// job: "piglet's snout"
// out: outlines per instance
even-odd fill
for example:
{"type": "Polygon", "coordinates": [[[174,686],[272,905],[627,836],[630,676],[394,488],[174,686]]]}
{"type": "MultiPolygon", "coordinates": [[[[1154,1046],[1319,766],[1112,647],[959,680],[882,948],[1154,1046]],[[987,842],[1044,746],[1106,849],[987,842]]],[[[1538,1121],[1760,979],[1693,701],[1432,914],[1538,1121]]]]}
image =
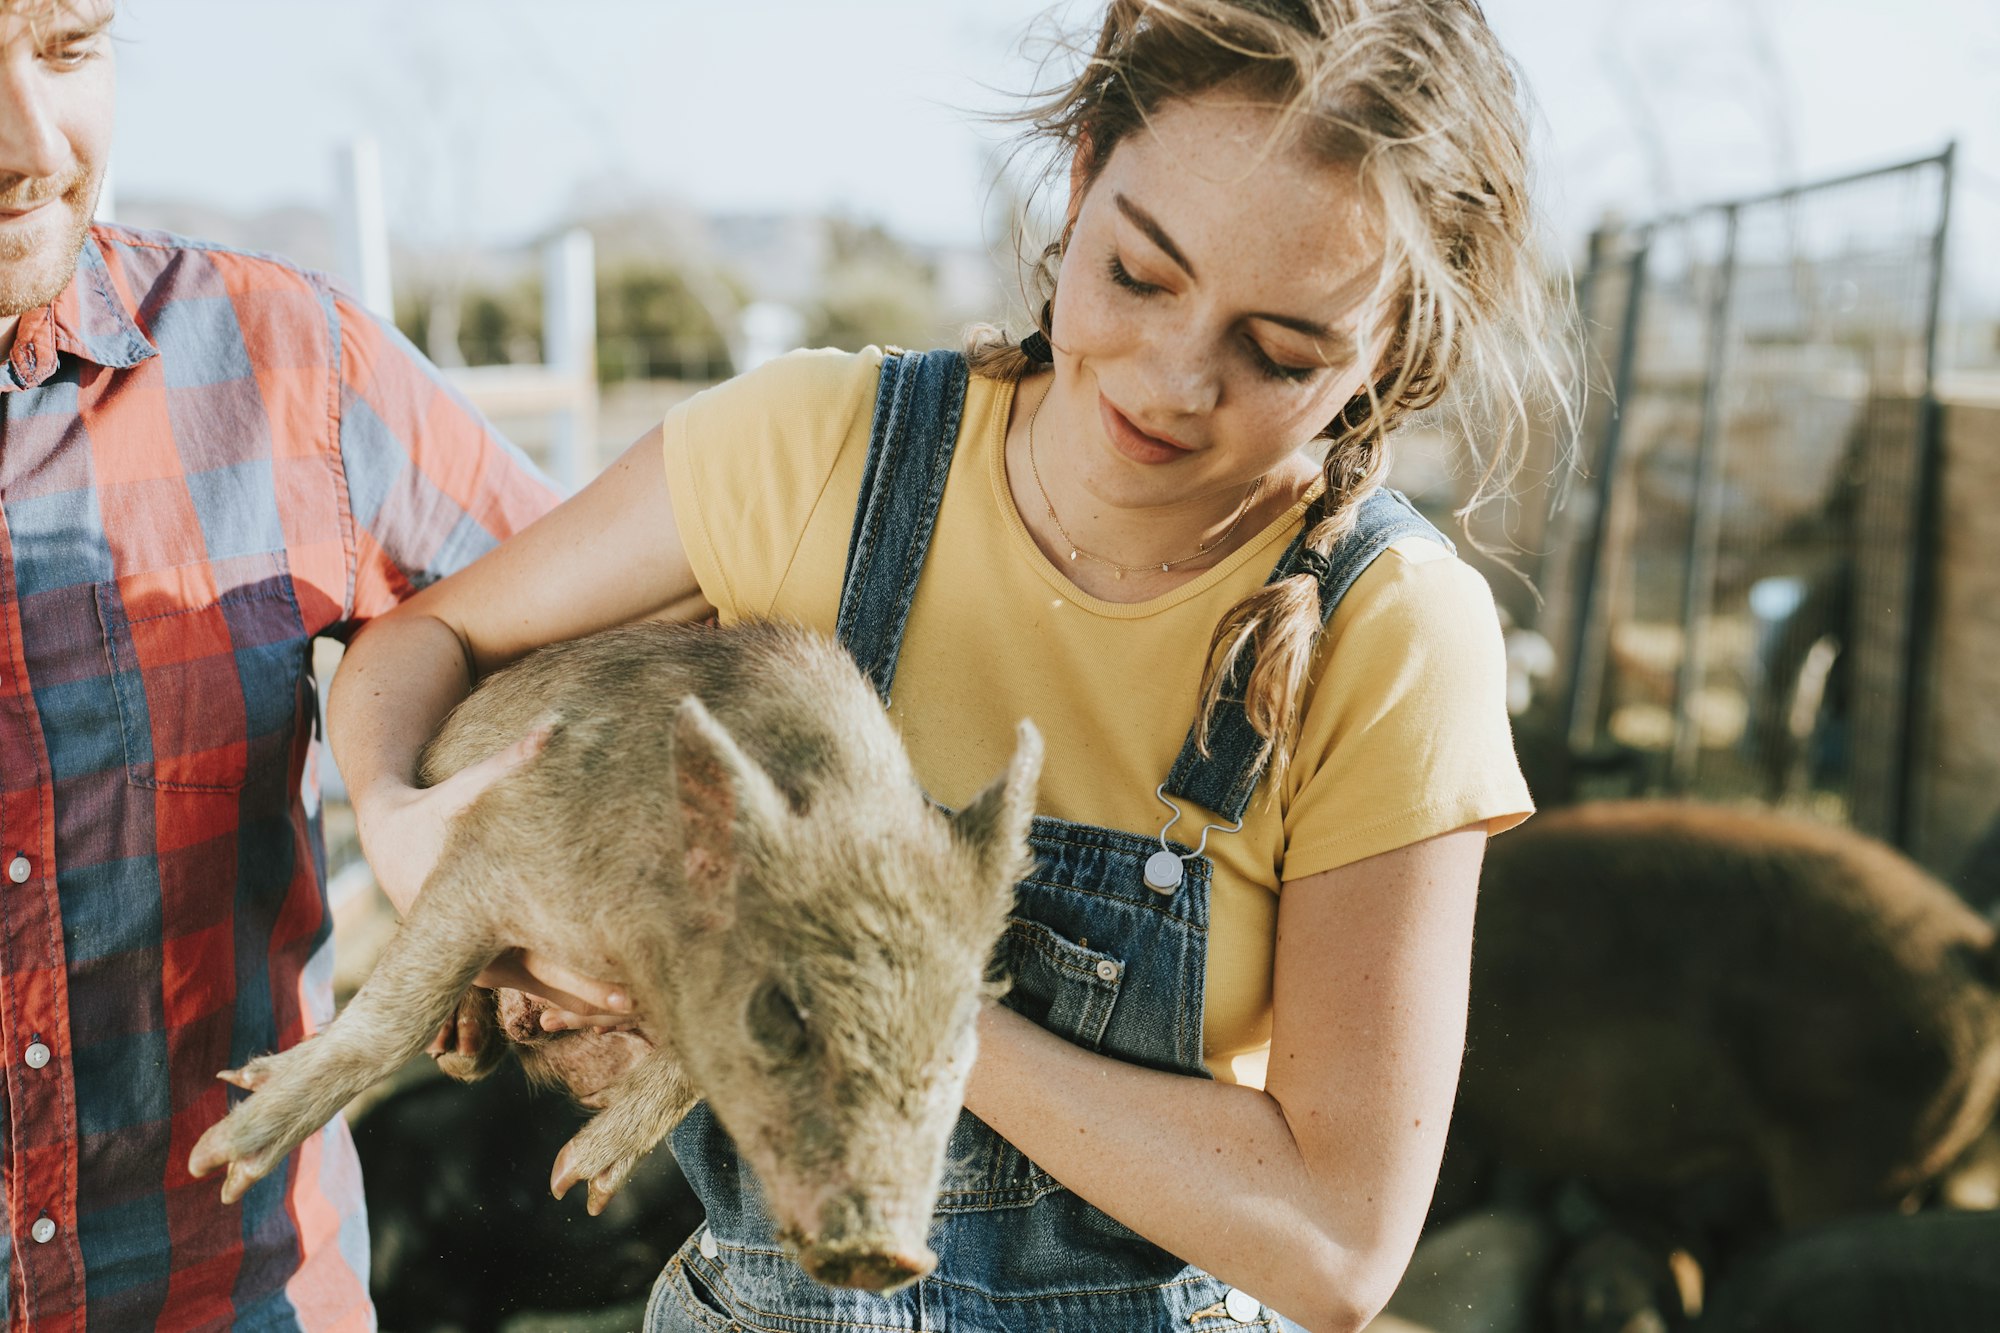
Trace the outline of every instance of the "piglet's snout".
{"type": "Polygon", "coordinates": [[[842,1192],[827,1200],[818,1211],[820,1227],[816,1234],[793,1235],[799,1265],[814,1279],[826,1285],[887,1293],[896,1290],[929,1274],[938,1261],[923,1239],[929,1209],[883,1208],[882,1201],[866,1192],[842,1192]],[[906,1212],[913,1225],[899,1226],[896,1221],[906,1212]]]}
{"type": "Polygon", "coordinates": [[[810,1246],[801,1253],[799,1262],[810,1276],[825,1285],[887,1293],[895,1291],[927,1275],[936,1266],[936,1256],[928,1247],[920,1246],[909,1252],[896,1248],[885,1239],[864,1238],[860,1240],[810,1246]]]}

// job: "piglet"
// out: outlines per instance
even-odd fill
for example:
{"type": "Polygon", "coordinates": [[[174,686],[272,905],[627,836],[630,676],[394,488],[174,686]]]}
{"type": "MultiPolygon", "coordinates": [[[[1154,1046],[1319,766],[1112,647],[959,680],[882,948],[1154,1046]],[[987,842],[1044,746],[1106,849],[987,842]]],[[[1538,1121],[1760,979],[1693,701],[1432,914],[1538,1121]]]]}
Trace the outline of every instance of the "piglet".
{"type": "MultiPolygon", "coordinates": [[[[587,1180],[594,1212],[698,1099],[705,1098],[761,1181],[781,1231],[807,1273],[830,1284],[889,1291],[927,1273],[936,1261],[924,1241],[973,1054],[988,962],[1030,858],[1026,840],[1042,743],[1025,721],[1006,771],[950,817],[929,803],[873,690],[845,652],[823,637],[772,622],[714,630],[642,622],[543,649],[486,680],[450,717],[424,753],[421,777],[433,783],[556,718],[541,754],[484,794],[458,819],[417,903],[356,999],[320,1036],[221,1075],[252,1094],[198,1140],[188,1166],[196,1177],[226,1165],[223,1199],[233,1201],[356,1095],[424,1048],[494,956],[526,945],[581,973],[621,980],[640,1017],[630,1068],[585,1098],[602,1108],[559,1154],[554,1190],[587,1180]]],[[[572,1048],[549,1042],[527,1050],[530,1064],[572,1048]]]]}

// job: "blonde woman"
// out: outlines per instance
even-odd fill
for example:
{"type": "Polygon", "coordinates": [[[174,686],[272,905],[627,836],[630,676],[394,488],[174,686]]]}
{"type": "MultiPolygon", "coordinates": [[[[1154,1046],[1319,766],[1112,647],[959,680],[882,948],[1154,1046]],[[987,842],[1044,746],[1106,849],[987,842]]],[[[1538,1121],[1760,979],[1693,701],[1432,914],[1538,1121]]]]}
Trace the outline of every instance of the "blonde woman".
{"type": "MultiPolygon", "coordinates": [[[[1008,943],[1016,990],[988,1010],[934,1233],[938,1270],[889,1297],[819,1288],[781,1256],[727,1137],[700,1107],[672,1140],[709,1217],[655,1288],[650,1329],[1359,1329],[1387,1299],[1409,1258],[1438,1170],[1462,1046],[1475,887],[1485,839],[1529,814],[1504,711],[1505,664],[1490,590],[1383,482],[1402,420],[1442,398],[1504,405],[1466,443],[1492,477],[1527,429],[1522,400],[1546,310],[1531,248],[1519,91],[1474,0],[1114,0],[1078,76],[1033,112],[1032,126],[1068,157],[1066,226],[1037,271],[1050,299],[1022,344],[977,334],[967,354],[796,354],[690,400],[579,496],[498,551],[371,625],[350,650],[334,699],[335,738],[375,866],[401,906],[415,895],[452,813],[495,767],[424,793],[411,788],[415,748],[479,674],[540,645],[641,616],[784,617],[840,634],[883,688],[929,792],[960,804],[1001,762],[1024,715],[1047,737],[1036,852],[1008,943]]],[[[517,956],[489,977],[553,995],[578,1025],[617,1017],[607,984],[517,956]]]]}

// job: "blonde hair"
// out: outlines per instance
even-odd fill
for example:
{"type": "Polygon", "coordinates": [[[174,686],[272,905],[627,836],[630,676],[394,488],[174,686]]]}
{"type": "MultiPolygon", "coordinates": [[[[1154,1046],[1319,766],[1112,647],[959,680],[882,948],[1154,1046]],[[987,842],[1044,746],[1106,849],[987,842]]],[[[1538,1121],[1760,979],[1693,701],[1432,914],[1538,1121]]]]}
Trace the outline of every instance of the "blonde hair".
{"type": "MultiPolygon", "coordinates": [[[[1324,556],[1353,529],[1359,505],[1389,471],[1388,434],[1412,415],[1449,400],[1477,480],[1460,518],[1506,489],[1520,467],[1539,403],[1550,402],[1573,438],[1576,416],[1563,333],[1570,323],[1567,287],[1546,285],[1528,196],[1527,123],[1516,75],[1474,0],[1111,0],[1095,42],[1070,46],[1085,57],[1079,74],[1039,94],[1016,118],[1031,126],[1025,139],[1057,148],[1045,182],[1083,150],[1086,190],[1121,141],[1174,101],[1222,88],[1268,102],[1275,113],[1273,144],[1288,135],[1331,165],[1350,168],[1379,216],[1385,252],[1376,292],[1388,334],[1375,372],[1323,431],[1325,493],[1309,513],[1305,544],[1324,556]]],[[[1307,572],[1269,584],[1229,609],[1215,628],[1200,690],[1200,733],[1205,739],[1215,710],[1237,689],[1273,770],[1273,793],[1285,770],[1322,620],[1318,582],[1307,572]],[[1235,681],[1247,653],[1255,659],[1246,682],[1235,681]]],[[[969,332],[966,351],[976,374],[1016,379],[1032,367],[1015,342],[986,325],[969,332]]],[[[1027,276],[1042,335],[1055,339],[1048,322],[1066,233],[1043,249],[1027,276]]]]}

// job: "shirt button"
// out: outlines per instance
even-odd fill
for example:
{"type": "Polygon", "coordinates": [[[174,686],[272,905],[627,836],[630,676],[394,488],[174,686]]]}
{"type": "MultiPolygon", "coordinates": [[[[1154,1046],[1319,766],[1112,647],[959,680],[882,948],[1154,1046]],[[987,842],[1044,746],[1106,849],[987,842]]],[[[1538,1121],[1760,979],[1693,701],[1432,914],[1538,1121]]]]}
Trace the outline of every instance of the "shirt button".
{"type": "Polygon", "coordinates": [[[40,1041],[34,1041],[24,1051],[24,1061],[31,1069],[42,1069],[50,1063],[51,1055],[49,1047],[40,1041]]]}
{"type": "Polygon", "coordinates": [[[1248,1323],[1256,1319],[1261,1313],[1261,1305],[1258,1300],[1240,1289],[1231,1288],[1225,1298],[1225,1309],[1232,1319],[1240,1323],[1248,1323]]]}
{"type": "Polygon", "coordinates": [[[37,1218],[30,1228],[30,1236],[36,1243],[47,1243],[55,1236],[57,1229],[56,1222],[44,1215],[37,1218]]]}
{"type": "Polygon", "coordinates": [[[719,1251],[718,1244],[710,1230],[704,1226],[698,1245],[699,1251],[704,1258],[712,1260],[716,1258],[719,1251]]]}
{"type": "Polygon", "coordinates": [[[9,880],[15,884],[25,883],[30,877],[32,870],[31,863],[26,855],[18,853],[9,863],[7,871],[9,880]]]}
{"type": "Polygon", "coordinates": [[[1099,961],[1096,967],[1096,973],[1101,980],[1108,982],[1116,981],[1120,974],[1120,968],[1118,963],[1108,959],[1099,961]]]}

